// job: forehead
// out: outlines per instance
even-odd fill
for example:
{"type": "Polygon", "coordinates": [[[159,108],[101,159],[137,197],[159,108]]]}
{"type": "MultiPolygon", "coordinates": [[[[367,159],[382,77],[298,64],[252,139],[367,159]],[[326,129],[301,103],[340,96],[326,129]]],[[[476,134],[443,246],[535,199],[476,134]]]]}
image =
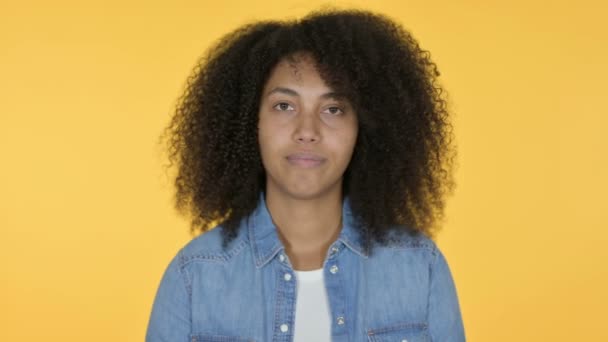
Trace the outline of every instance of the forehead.
{"type": "Polygon", "coordinates": [[[282,58],[272,69],[265,86],[268,87],[275,83],[281,83],[285,82],[290,83],[314,83],[318,85],[326,86],[320,75],[316,66],[316,62],[313,57],[308,54],[301,53],[282,58]]]}

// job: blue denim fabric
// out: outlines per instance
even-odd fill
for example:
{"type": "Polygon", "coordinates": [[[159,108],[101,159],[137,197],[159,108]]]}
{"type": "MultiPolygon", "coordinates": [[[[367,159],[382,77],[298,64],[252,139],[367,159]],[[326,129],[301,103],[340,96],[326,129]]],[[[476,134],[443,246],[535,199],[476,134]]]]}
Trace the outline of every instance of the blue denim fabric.
{"type": "MultiPolygon", "coordinates": [[[[223,341],[293,341],[297,284],[296,275],[285,252],[262,196],[258,208],[241,223],[238,237],[223,250],[221,246],[221,226],[197,237],[184,246],[170,263],[163,276],[154,301],[146,336],[147,342],[223,341]]],[[[343,202],[343,226],[338,239],[330,246],[323,266],[332,319],[331,327],[332,341],[465,342],[464,329],[455,286],[446,259],[433,241],[421,235],[414,237],[404,235],[386,246],[377,245],[371,255],[364,248],[358,232],[353,226],[353,218],[347,197],[343,202]]]]}

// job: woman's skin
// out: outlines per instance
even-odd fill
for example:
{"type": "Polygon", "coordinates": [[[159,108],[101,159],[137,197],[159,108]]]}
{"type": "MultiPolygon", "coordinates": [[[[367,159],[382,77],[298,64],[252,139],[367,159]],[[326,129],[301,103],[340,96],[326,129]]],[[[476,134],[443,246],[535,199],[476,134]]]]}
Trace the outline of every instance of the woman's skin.
{"type": "Polygon", "coordinates": [[[311,57],[305,54],[298,54],[295,61],[284,59],[273,69],[263,91],[259,111],[258,135],[262,160],[266,173],[266,204],[294,269],[299,270],[320,269],[323,265],[328,248],[337,238],[341,229],[343,175],[350,161],[357,137],[358,127],[356,115],[347,101],[332,94],[332,90],[326,85],[313,65],[311,57]]]}

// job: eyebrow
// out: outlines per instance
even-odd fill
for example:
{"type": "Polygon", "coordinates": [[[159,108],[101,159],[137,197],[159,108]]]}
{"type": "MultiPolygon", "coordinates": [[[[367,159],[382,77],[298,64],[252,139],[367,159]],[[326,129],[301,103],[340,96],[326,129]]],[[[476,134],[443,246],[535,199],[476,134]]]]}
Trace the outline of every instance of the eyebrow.
{"type": "MultiPolygon", "coordinates": [[[[299,97],[299,93],[292,89],[284,87],[275,87],[275,88],[267,93],[266,96],[267,97],[275,93],[279,93],[287,95],[299,97]]],[[[345,94],[344,94],[337,92],[332,91],[321,95],[320,97],[323,99],[346,99],[346,98],[345,94]]]]}

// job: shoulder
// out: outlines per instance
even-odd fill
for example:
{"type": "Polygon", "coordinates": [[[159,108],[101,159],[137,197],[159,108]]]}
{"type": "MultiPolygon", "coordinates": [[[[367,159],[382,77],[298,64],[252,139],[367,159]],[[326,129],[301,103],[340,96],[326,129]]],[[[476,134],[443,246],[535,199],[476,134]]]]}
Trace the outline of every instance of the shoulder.
{"type": "Polygon", "coordinates": [[[386,239],[386,243],[382,244],[382,247],[392,249],[425,249],[434,253],[438,248],[437,244],[428,236],[420,232],[412,233],[410,231],[403,229],[394,229],[387,233],[386,239]]]}
{"type": "Polygon", "coordinates": [[[385,238],[382,242],[374,242],[370,251],[370,258],[379,261],[394,260],[411,260],[421,264],[432,264],[436,258],[441,252],[436,242],[430,237],[422,233],[410,233],[402,230],[392,230],[388,232],[385,238]]]}
{"type": "Polygon", "coordinates": [[[404,233],[391,233],[388,237],[387,242],[383,244],[376,244],[372,256],[375,262],[385,264],[389,261],[403,266],[412,267],[416,266],[431,270],[435,269],[439,271],[449,271],[448,263],[444,254],[437,243],[433,238],[421,233],[412,234],[404,233]]]}
{"type": "Polygon", "coordinates": [[[216,263],[223,264],[228,262],[240,253],[244,248],[248,246],[248,240],[246,234],[243,234],[242,228],[236,238],[227,245],[223,246],[222,226],[219,225],[211,229],[194,238],[181,248],[176,257],[177,261],[182,268],[192,263],[216,263]]]}

